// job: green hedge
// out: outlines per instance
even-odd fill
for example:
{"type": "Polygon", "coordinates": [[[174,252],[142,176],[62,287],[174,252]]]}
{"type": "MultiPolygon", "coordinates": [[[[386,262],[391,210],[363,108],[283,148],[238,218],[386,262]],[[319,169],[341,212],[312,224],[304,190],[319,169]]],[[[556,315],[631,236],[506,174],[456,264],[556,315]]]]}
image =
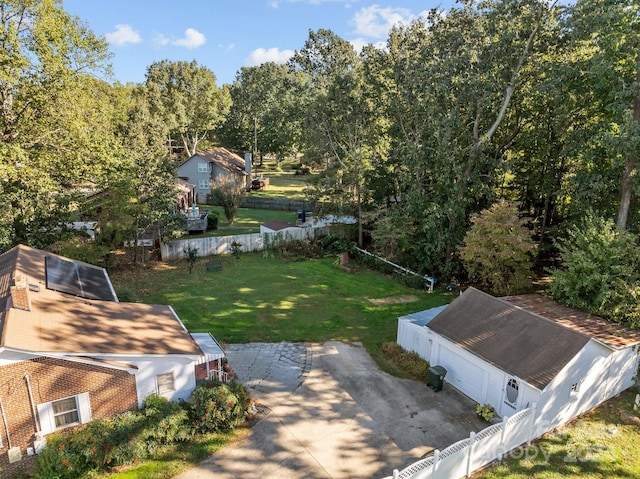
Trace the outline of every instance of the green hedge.
{"type": "Polygon", "coordinates": [[[180,403],[169,401],[157,395],[147,397],[141,410],[124,412],[112,418],[95,420],[72,432],[50,434],[47,438],[47,446],[38,457],[36,479],[67,479],[84,477],[93,471],[108,470],[116,466],[134,464],[159,452],[162,447],[191,439],[198,432],[223,432],[234,428],[244,419],[249,402],[249,397],[245,387],[237,383],[224,384],[206,382],[196,388],[189,399],[180,403]]]}

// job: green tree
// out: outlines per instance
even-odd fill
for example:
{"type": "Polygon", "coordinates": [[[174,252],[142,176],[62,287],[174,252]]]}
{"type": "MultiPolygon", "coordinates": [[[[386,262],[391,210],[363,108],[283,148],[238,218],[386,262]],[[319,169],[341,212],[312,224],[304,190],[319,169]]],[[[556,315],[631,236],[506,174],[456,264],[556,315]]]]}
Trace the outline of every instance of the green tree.
{"type": "Polygon", "coordinates": [[[373,170],[376,159],[386,155],[383,130],[378,128],[379,111],[365,84],[365,69],[363,61],[358,57],[349,43],[327,30],[321,30],[316,33],[311,31],[304,48],[297,52],[291,60],[291,66],[309,75],[311,88],[309,102],[306,106],[305,133],[308,151],[324,160],[325,167],[314,180],[308,193],[315,202],[318,213],[356,214],[359,226],[358,243],[363,245],[363,207],[372,197],[367,185],[367,177],[373,170]]]}
{"type": "Polygon", "coordinates": [[[526,220],[519,217],[518,207],[513,203],[502,200],[489,208],[471,216],[471,225],[464,238],[464,243],[459,249],[460,256],[471,280],[497,295],[507,295],[520,293],[530,288],[535,244],[531,237],[531,231],[525,226],[526,220]]]}
{"type": "Polygon", "coordinates": [[[221,140],[228,146],[239,151],[251,151],[255,157],[260,156],[261,160],[265,154],[275,154],[277,162],[298,149],[301,141],[301,126],[299,118],[299,101],[303,82],[301,73],[292,72],[288,66],[268,62],[256,67],[243,67],[238,73],[235,81],[230,90],[233,107],[220,131],[221,140]]]}
{"type": "Polygon", "coordinates": [[[222,175],[212,182],[211,187],[212,195],[220,204],[223,208],[225,216],[230,226],[233,222],[236,214],[244,194],[244,188],[231,177],[227,175],[222,175]]]}
{"type": "Polygon", "coordinates": [[[6,249],[18,243],[44,247],[60,234],[60,226],[69,220],[75,201],[87,183],[99,177],[103,166],[111,162],[106,153],[109,140],[109,105],[103,102],[103,85],[87,74],[99,75],[107,72],[108,49],[105,40],[97,37],[78,19],[66,13],[57,0],[11,0],[0,3],[0,160],[0,199],[3,205],[0,215],[0,249],[6,249]]]}
{"type": "Polygon", "coordinates": [[[117,134],[120,144],[121,158],[117,166],[108,172],[102,185],[105,194],[101,196],[99,221],[101,230],[100,241],[114,248],[129,240],[135,245],[134,264],[137,260],[139,239],[143,236],[159,241],[165,234],[167,230],[173,228],[176,191],[174,167],[165,144],[166,127],[158,116],[153,116],[150,112],[147,89],[140,87],[132,87],[122,90],[128,104],[123,108],[126,114],[117,134]]]}
{"type": "Polygon", "coordinates": [[[222,124],[230,108],[231,101],[228,89],[217,87],[215,74],[209,69],[199,65],[195,60],[191,62],[163,60],[152,64],[147,69],[145,85],[149,92],[153,114],[159,116],[169,126],[170,136],[167,140],[181,145],[188,158],[196,153],[199,143],[206,140],[212,141],[211,135],[218,126],[222,124]]]}
{"type": "Polygon", "coordinates": [[[619,229],[612,220],[607,220],[591,214],[586,216],[579,224],[568,229],[566,238],[556,241],[562,258],[562,265],[553,271],[552,281],[550,288],[553,298],[562,303],[634,328],[640,329],[640,246],[636,235],[619,229]]]}
{"type": "Polygon", "coordinates": [[[390,96],[387,113],[394,123],[391,150],[403,166],[398,170],[400,206],[388,208],[379,219],[392,227],[385,230],[397,236],[386,240],[396,244],[400,262],[445,277],[459,272],[460,263],[456,253],[466,231],[469,216],[492,203],[503,176],[508,149],[520,130],[512,105],[517,102],[521,77],[535,47],[535,40],[543,24],[548,21],[548,3],[531,0],[526,2],[493,1],[480,4],[465,2],[446,13],[432,10],[427,21],[392,30],[388,44],[387,72],[392,83],[385,88],[390,96]]]}

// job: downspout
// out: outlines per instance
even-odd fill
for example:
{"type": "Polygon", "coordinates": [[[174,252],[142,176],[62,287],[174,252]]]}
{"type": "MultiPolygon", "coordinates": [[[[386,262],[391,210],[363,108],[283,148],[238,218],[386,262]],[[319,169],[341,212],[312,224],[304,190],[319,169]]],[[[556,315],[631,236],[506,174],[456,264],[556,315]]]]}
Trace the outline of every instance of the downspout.
{"type": "Polygon", "coordinates": [[[7,438],[8,442],[8,448],[10,449],[12,448],[9,430],[5,412],[1,398],[0,399],[0,411],[2,418],[7,438]]]}
{"type": "Polygon", "coordinates": [[[37,416],[30,383],[29,374],[26,372],[22,379],[25,379],[31,407],[34,422],[36,431],[36,433],[40,433],[41,431],[37,416]]]}

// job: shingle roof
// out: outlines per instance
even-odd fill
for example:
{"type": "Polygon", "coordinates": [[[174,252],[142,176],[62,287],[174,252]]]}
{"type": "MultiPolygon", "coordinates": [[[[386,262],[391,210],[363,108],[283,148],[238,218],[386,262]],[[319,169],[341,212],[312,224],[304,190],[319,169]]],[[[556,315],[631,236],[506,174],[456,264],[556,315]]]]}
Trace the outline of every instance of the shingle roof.
{"type": "Polygon", "coordinates": [[[428,325],[431,330],[445,337],[464,349],[480,357],[488,362],[542,390],[591,339],[587,334],[565,327],[558,323],[529,312],[509,302],[499,299],[473,288],[468,288],[465,292],[432,320],[428,325]]]}
{"type": "Polygon", "coordinates": [[[222,147],[218,147],[213,149],[197,153],[187,160],[188,161],[195,156],[199,156],[213,163],[231,173],[243,176],[247,176],[248,174],[245,170],[245,160],[239,156],[222,147]]]}
{"type": "Polygon", "coordinates": [[[45,257],[58,255],[23,246],[18,246],[0,256],[0,305],[4,306],[0,311],[0,346],[18,350],[39,353],[56,353],[82,356],[97,355],[165,355],[175,354],[200,356],[202,352],[169,306],[92,300],[45,288],[45,257]],[[8,307],[12,303],[7,298],[16,275],[24,275],[28,283],[39,285],[39,291],[28,291],[31,307],[29,311],[8,307]]]}
{"type": "Polygon", "coordinates": [[[269,229],[273,231],[279,231],[288,228],[296,227],[296,225],[294,225],[288,222],[284,221],[275,220],[273,221],[269,221],[262,224],[264,227],[269,229]]]}
{"type": "Polygon", "coordinates": [[[548,298],[535,294],[505,297],[505,300],[526,310],[554,321],[565,327],[581,332],[598,341],[608,346],[616,349],[640,343],[640,331],[632,330],[621,325],[609,322],[599,317],[588,314],[560,304],[548,298]]]}

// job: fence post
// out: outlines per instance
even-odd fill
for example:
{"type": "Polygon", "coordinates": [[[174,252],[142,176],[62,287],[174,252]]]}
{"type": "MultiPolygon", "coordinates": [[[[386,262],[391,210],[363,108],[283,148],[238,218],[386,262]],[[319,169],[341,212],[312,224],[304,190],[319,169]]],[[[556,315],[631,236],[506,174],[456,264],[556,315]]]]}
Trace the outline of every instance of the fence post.
{"type": "Polygon", "coordinates": [[[509,416],[505,416],[503,417],[502,426],[500,444],[499,457],[497,458],[501,459],[503,458],[506,452],[505,447],[505,440],[508,418],[509,420],[509,416]]]}
{"type": "Polygon", "coordinates": [[[399,479],[399,471],[396,469],[394,469],[393,472],[393,479],[399,479]]]}
{"type": "Polygon", "coordinates": [[[435,448],[433,458],[433,462],[431,474],[431,478],[434,479],[438,479],[437,472],[436,472],[438,461],[439,463],[440,450],[436,449],[435,448]]]}
{"type": "Polygon", "coordinates": [[[470,477],[471,472],[470,467],[471,469],[471,462],[473,454],[474,445],[475,441],[476,433],[472,431],[470,434],[469,439],[469,445],[467,458],[466,475],[465,477],[470,477]]]}
{"type": "Polygon", "coordinates": [[[532,405],[532,411],[531,428],[528,439],[527,444],[527,446],[530,446],[531,442],[534,438],[536,431],[537,417],[538,409],[538,405],[537,401],[534,401],[532,405]]]}

